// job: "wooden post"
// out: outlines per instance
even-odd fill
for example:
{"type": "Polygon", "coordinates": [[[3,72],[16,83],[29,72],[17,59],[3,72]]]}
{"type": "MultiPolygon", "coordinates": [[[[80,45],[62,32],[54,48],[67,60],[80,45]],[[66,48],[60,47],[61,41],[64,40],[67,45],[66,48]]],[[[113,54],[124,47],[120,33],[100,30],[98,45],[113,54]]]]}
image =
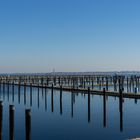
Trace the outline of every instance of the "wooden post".
{"type": "Polygon", "coordinates": [[[20,104],[20,81],[18,84],[18,101],[20,104]]]}
{"type": "Polygon", "coordinates": [[[103,89],[103,115],[104,113],[103,122],[103,126],[106,127],[106,92],[104,87],[103,89]]]}
{"type": "Polygon", "coordinates": [[[0,93],[1,91],[1,78],[0,80],[0,93]]]}
{"type": "Polygon", "coordinates": [[[26,124],[25,122],[26,132],[26,140],[31,140],[31,110],[30,109],[26,109],[25,111],[25,115],[26,121],[25,120],[26,124]]]}
{"type": "Polygon", "coordinates": [[[3,99],[5,99],[5,82],[3,80],[3,99]]]}
{"type": "Polygon", "coordinates": [[[7,87],[8,101],[9,101],[9,82],[8,80],[7,87]]]}
{"type": "Polygon", "coordinates": [[[14,103],[14,81],[12,84],[12,100],[14,103]]]}
{"type": "Polygon", "coordinates": [[[13,105],[10,105],[9,108],[9,128],[10,140],[14,140],[14,113],[15,109],[13,105]]]}
{"type": "Polygon", "coordinates": [[[94,88],[94,84],[93,77],[92,78],[92,90],[94,88]]]}
{"type": "Polygon", "coordinates": [[[3,93],[5,93],[5,82],[3,80],[3,93]]]}
{"type": "Polygon", "coordinates": [[[85,80],[85,76],[84,79],[84,90],[85,88],[85,84],[86,86],[85,80]]]}
{"type": "Polygon", "coordinates": [[[120,88],[120,94],[119,103],[120,117],[120,130],[122,133],[123,129],[123,99],[122,90],[120,88]]]}
{"type": "Polygon", "coordinates": [[[106,89],[108,92],[108,77],[106,77],[106,89]]]}
{"type": "Polygon", "coordinates": [[[127,78],[127,93],[128,91],[128,76],[127,78]]]}
{"type": "Polygon", "coordinates": [[[30,83],[30,106],[32,106],[32,83],[30,83]]]}
{"type": "Polygon", "coordinates": [[[26,104],[26,82],[24,82],[24,104],[26,104]]]}
{"type": "Polygon", "coordinates": [[[0,101],[0,140],[2,140],[2,127],[3,115],[3,103],[4,102],[0,101]]]}

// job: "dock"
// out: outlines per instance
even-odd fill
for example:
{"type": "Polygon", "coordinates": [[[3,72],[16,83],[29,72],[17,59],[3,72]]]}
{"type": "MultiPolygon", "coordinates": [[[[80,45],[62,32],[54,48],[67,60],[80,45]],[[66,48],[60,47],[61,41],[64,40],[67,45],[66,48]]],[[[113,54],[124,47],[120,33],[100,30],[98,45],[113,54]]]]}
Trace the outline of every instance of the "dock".
{"type": "Polygon", "coordinates": [[[132,75],[127,76],[123,75],[0,75],[0,92],[1,90],[5,91],[6,90],[6,86],[7,84],[7,89],[9,92],[9,87],[15,86],[19,86],[19,91],[21,86],[28,87],[45,88],[49,88],[50,90],[53,86],[53,89],[58,90],[69,91],[74,93],[77,92],[81,92],[87,94],[88,94],[88,88],[90,88],[90,94],[99,95],[104,95],[103,89],[105,89],[105,92],[106,96],[111,96],[120,97],[120,89],[122,90],[122,94],[123,98],[129,98],[140,99],[140,76],[132,75]]]}

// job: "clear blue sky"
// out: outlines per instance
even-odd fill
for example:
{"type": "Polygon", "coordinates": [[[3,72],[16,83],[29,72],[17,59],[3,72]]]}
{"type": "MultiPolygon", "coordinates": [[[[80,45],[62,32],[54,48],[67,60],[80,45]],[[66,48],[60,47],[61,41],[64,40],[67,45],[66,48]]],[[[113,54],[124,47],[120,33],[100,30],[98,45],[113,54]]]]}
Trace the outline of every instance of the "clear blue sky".
{"type": "Polygon", "coordinates": [[[0,72],[50,72],[55,68],[56,71],[93,71],[134,70],[140,70],[140,0],[0,0],[0,72]]]}

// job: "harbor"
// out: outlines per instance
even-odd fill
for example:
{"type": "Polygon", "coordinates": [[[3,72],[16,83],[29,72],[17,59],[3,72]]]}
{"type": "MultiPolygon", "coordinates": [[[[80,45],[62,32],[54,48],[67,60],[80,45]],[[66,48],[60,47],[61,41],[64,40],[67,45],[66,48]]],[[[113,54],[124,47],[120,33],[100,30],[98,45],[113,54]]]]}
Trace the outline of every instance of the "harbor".
{"type": "MultiPolygon", "coordinates": [[[[35,127],[32,120],[37,114],[33,111],[34,109],[44,115],[50,114],[52,117],[57,117],[61,119],[60,116],[64,115],[64,119],[70,118],[75,120],[77,115],[80,116],[77,118],[81,119],[87,117],[84,120],[90,127],[94,126],[95,119],[98,123],[102,122],[103,130],[108,129],[109,120],[114,118],[109,119],[108,108],[110,108],[109,102],[111,102],[111,108],[118,109],[117,113],[114,112],[118,118],[115,118],[118,120],[119,126],[117,124],[113,124],[110,126],[118,127],[116,131],[117,133],[121,132],[118,137],[122,137],[126,130],[125,125],[125,121],[124,112],[128,112],[126,108],[132,105],[138,107],[140,103],[139,98],[140,98],[139,89],[139,76],[132,76],[128,77],[122,76],[114,76],[117,78],[117,82],[113,82],[113,77],[104,75],[100,76],[95,75],[85,76],[59,75],[39,76],[35,75],[29,76],[24,75],[17,76],[13,75],[9,76],[5,75],[6,76],[1,76],[0,93],[0,113],[1,117],[0,126],[1,140],[6,136],[2,129],[6,122],[2,122],[7,118],[3,113],[6,107],[9,111],[9,120],[8,122],[9,126],[9,130],[5,131],[5,132],[9,133],[9,139],[12,140],[19,138],[29,140],[33,139],[37,139],[34,132],[37,128],[37,126],[35,127]],[[21,105],[22,109],[19,111],[23,114],[21,123],[23,128],[19,128],[25,131],[22,132],[22,138],[16,134],[15,128],[19,127],[16,120],[17,118],[17,110],[21,105]],[[102,116],[94,115],[93,112],[94,101],[100,107],[96,107],[96,111],[101,111],[102,116]],[[85,113],[81,116],[78,115],[76,110],[80,113],[79,111],[83,108],[85,113]],[[77,109],[75,108],[77,103],[79,104],[77,109]],[[127,91],[132,91],[130,92],[124,92],[124,88],[127,91]],[[65,108],[68,106],[69,110],[65,108]],[[136,93],[136,87],[138,91],[136,93]],[[98,116],[101,119],[96,118],[98,116]],[[78,98],[80,99],[78,102],[78,98]],[[129,105],[125,105],[129,103],[129,105]],[[41,113],[41,109],[43,112],[41,113]]],[[[44,133],[42,137],[48,138],[54,136],[50,134],[44,133]]],[[[39,136],[40,136],[41,131],[45,130],[46,124],[42,130],[40,127],[39,136]]],[[[43,116],[44,123],[49,122],[43,116]]],[[[88,139],[92,138],[92,133],[89,134],[88,139]]],[[[57,135],[55,131],[53,131],[50,133],[57,135]]],[[[36,121],[43,121],[38,118],[36,121]]],[[[129,134],[127,138],[132,138],[129,134]]],[[[135,123],[135,120],[131,120],[133,122],[135,123]]],[[[20,118],[18,116],[18,121],[20,118]]],[[[85,139],[85,136],[82,137],[85,139]]],[[[56,118],[54,118],[55,122],[56,118]]]]}

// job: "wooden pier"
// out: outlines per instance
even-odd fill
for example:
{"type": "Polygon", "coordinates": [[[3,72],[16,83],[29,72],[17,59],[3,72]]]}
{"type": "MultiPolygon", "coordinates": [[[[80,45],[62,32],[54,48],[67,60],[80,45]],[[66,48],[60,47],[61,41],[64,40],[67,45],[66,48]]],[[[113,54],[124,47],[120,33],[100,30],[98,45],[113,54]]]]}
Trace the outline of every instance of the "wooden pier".
{"type": "MultiPolygon", "coordinates": [[[[32,96],[32,87],[45,88],[68,91],[73,92],[81,92],[88,93],[88,88],[90,88],[90,92],[91,94],[100,95],[104,95],[103,89],[105,89],[106,92],[105,92],[107,96],[114,96],[118,97],[120,96],[119,92],[121,88],[122,92],[122,96],[125,98],[133,98],[140,99],[140,76],[132,75],[127,76],[121,75],[41,75],[43,76],[37,75],[0,75],[0,92],[2,89],[4,93],[6,89],[6,84],[7,86],[7,91],[9,91],[9,85],[12,85],[12,89],[14,93],[14,86],[17,85],[19,90],[18,95],[19,93],[19,103],[20,101],[20,87],[24,85],[24,89],[25,93],[23,94],[26,94],[26,88],[27,86],[31,88],[31,95],[29,96],[32,96]]],[[[25,101],[26,103],[26,98],[25,101]]]]}

